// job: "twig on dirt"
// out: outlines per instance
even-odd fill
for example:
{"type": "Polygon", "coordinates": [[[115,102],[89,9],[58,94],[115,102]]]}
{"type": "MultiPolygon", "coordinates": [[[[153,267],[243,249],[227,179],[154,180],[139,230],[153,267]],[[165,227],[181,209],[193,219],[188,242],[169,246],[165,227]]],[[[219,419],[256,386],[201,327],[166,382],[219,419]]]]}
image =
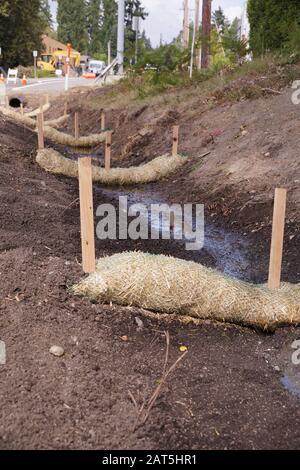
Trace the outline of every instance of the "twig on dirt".
{"type": "Polygon", "coordinates": [[[74,205],[78,203],[79,202],[79,198],[76,198],[75,200],[71,202],[68,206],[65,207],[64,212],[69,209],[74,205]]]}
{"type": "Polygon", "coordinates": [[[136,409],[137,411],[138,409],[138,405],[136,400],[131,392],[132,391],[128,391],[128,395],[132,401],[136,409]]]}
{"type": "Polygon", "coordinates": [[[140,423],[141,425],[145,424],[149,416],[151,411],[157,400],[163,387],[166,383],[168,377],[172,373],[188,352],[186,351],[179,357],[177,359],[169,369],[167,369],[167,365],[169,360],[169,353],[170,339],[169,332],[164,332],[166,337],[166,352],[163,370],[163,374],[160,380],[158,385],[155,389],[149,400],[148,399],[146,410],[145,407],[145,401],[139,411],[134,428],[134,431],[140,423]],[[142,417],[143,413],[145,415],[142,417]]]}
{"type": "Polygon", "coordinates": [[[261,88],[262,91],[270,94],[281,95],[281,92],[278,91],[270,88],[261,88]]]}
{"type": "Polygon", "coordinates": [[[211,155],[211,151],[209,151],[203,154],[196,158],[200,158],[198,159],[203,158],[204,158],[204,157],[209,155],[210,153],[211,155]]]}

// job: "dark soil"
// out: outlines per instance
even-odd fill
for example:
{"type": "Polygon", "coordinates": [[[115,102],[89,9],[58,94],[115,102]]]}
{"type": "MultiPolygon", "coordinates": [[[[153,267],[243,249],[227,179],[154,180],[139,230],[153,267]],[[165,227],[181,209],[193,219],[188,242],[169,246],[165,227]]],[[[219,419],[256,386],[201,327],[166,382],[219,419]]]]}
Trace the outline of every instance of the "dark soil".
{"type": "MultiPolygon", "coordinates": [[[[297,328],[283,328],[271,335],[238,326],[205,322],[199,325],[168,321],[159,316],[152,318],[139,309],[97,305],[72,296],[67,288],[81,277],[78,190],[76,181],[44,173],[34,162],[36,138],[34,134],[0,118],[0,224],[0,339],[6,343],[7,363],[0,366],[0,449],[7,449],[244,449],[297,449],[300,445],[300,401],[280,384],[290,363],[292,341],[300,336],[297,328]],[[145,424],[136,426],[137,410],[151,396],[162,375],[166,345],[164,330],[170,332],[170,365],[180,356],[180,346],[187,346],[188,353],[172,374],[163,389],[145,424]],[[60,358],[50,355],[49,347],[60,344],[66,353],[60,358]]],[[[216,204],[207,208],[216,226],[226,225],[248,240],[257,250],[249,260],[249,273],[245,277],[256,281],[266,277],[270,225],[265,231],[252,232],[255,223],[250,218],[259,205],[250,207],[252,212],[232,225],[236,214],[225,217],[216,196],[216,204]],[[249,230],[240,230],[247,223],[249,230]]],[[[97,256],[135,249],[196,259],[209,266],[217,265],[215,257],[205,249],[200,255],[189,254],[179,244],[157,241],[133,242],[97,241],[97,256]]],[[[169,199],[173,187],[173,202],[182,202],[187,191],[175,181],[184,181],[186,169],[173,178],[144,189],[145,193],[156,195],[159,189],[162,198],[169,199]]],[[[285,255],[284,276],[290,281],[299,280],[299,256],[294,247],[288,245],[285,255]]],[[[106,194],[95,190],[95,205],[112,200],[106,194]]],[[[261,215],[272,214],[270,203],[261,215]]]]}

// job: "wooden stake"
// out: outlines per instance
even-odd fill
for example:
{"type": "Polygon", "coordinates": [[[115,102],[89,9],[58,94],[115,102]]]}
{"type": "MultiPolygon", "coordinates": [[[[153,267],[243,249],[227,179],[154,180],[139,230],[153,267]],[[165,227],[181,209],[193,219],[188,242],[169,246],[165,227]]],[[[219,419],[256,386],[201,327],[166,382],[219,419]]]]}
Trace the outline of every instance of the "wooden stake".
{"type": "Polygon", "coordinates": [[[6,94],[5,99],[5,103],[7,110],[9,107],[9,98],[6,94]]]}
{"type": "Polygon", "coordinates": [[[80,201],[81,234],[82,250],[82,265],[84,273],[90,273],[95,272],[95,246],[94,229],[93,206],[92,170],[91,158],[89,157],[78,158],[79,185],[80,201]]]}
{"type": "Polygon", "coordinates": [[[281,277],[282,259],[283,250],[284,234],[285,220],[286,206],[287,190],[282,188],[276,188],[275,193],[274,205],[273,220],[272,234],[271,249],[270,257],[269,274],[268,285],[269,289],[278,289],[280,286],[281,277]]]}
{"type": "Polygon", "coordinates": [[[105,154],[105,170],[110,170],[111,166],[111,153],[112,135],[112,131],[107,131],[106,134],[105,154]]]}
{"type": "Polygon", "coordinates": [[[75,139],[79,139],[79,113],[77,112],[75,112],[74,117],[74,121],[75,135],[75,139]]]}
{"type": "Polygon", "coordinates": [[[101,113],[101,130],[104,130],[105,128],[105,114],[103,110],[101,113]]]}
{"type": "Polygon", "coordinates": [[[172,156],[176,156],[178,154],[178,150],[179,134],[179,126],[173,126],[173,141],[172,156]]]}
{"type": "Polygon", "coordinates": [[[40,113],[43,113],[43,106],[44,102],[43,104],[44,101],[42,96],[40,99],[40,113]]]}
{"type": "Polygon", "coordinates": [[[20,105],[20,109],[21,115],[24,115],[24,107],[22,102],[20,105]]]}
{"type": "Polygon", "coordinates": [[[38,139],[38,148],[40,149],[44,149],[44,122],[43,113],[39,113],[37,116],[37,121],[38,139]]]}

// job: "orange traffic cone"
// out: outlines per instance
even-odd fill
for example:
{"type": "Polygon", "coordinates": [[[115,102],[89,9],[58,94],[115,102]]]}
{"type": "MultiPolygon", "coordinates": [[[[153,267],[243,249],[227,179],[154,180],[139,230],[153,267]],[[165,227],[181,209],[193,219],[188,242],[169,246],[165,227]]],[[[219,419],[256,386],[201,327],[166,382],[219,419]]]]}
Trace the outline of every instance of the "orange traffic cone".
{"type": "Polygon", "coordinates": [[[22,86],[28,85],[27,84],[27,79],[25,74],[23,74],[23,77],[21,81],[22,86]]]}

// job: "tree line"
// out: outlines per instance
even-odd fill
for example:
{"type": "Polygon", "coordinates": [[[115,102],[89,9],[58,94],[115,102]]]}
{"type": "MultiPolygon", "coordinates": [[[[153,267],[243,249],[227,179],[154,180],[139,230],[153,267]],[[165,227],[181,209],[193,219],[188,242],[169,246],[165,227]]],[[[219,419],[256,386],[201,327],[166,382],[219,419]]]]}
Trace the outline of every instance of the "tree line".
{"type": "Polygon", "coordinates": [[[290,0],[286,1],[280,0],[248,0],[248,15],[251,29],[250,36],[250,46],[255,56],[261,56],[268,52],[278,51],[291,54],[300,53],[300,0],[290,0]]]}
{"type": "MultiPolygon", "coordinates": [[[[57,30],[54,30],[49,0],[0,0],[0,46],[2,50],[1,64],[12,66],[32,64],[32,50],[42,51],[42,35],[46,33],[66,44],[70,42],[73,48],[84,54],[88,54],[95,57],[106,54],[108,41],[111,42],[112,55],[115,56],[117,51],[117,16],[118,7],[117,0],[52,0],[57,2],[57,30]]],[[[147,14],[142,4],[142,0],[125,0],[125,41],[127,57],[131,58],[134,54],[135,33],[134,20],[135,15],[145,20],[147,14]]],[[[142,39],[149,47],[150,43],[143,32],[142,39]]]]}

